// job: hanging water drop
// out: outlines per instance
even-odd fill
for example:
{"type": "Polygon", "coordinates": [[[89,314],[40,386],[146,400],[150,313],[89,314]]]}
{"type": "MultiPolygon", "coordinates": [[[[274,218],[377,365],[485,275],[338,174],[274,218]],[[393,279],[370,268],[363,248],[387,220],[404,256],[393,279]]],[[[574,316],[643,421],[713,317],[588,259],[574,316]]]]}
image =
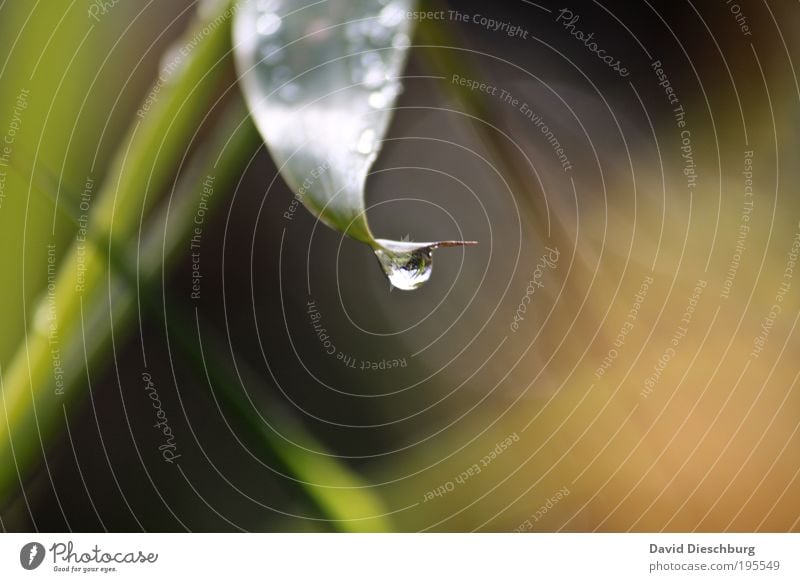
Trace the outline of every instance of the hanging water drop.
{"type": "Polygon", "coordinates": [[[433,250],[442,247],[450,247],[472,245],[478,244],[474,241],[445,241],[434,243],[418,243],[403,241],[393,241],[382,239],[375,240],[380,246],[374,249],[375,254],[385,274],[394,288],[406,291],[414,290],[420,287],[429,280],[432,274],[433,262],[433,250]]]}
{"type": "Polygon", "coordinates": [[[375,253],[385,274],[393,287],[402,290],[414,290],[429,280],[432,272],[432,252],[430,248],[426,248],[404,253],[396,253],[376,248],[375,253]]]}

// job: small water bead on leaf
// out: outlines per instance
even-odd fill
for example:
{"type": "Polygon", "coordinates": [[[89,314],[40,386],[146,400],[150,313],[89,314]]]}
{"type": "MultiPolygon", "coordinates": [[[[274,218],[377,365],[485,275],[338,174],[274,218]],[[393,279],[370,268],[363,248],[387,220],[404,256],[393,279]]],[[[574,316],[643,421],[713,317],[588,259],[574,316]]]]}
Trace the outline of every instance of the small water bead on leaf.
{"type": "Polygon", "coordinates": [[[376,109],[380,109],[386,106],[388,100],[381,91],[376,91],[371,93],[368,99],[370,106],[376,109]]]}
{"type": "Polygon", "coordinates": [[[241,0],[234,18],[234,52],[243,92],[254,121],[285,180],[309,211],[326,225],[372,247],[392,285],[400,289],[416,289],[431,277],[432,251],[438,247],[471,244],[458,242],[420,243],[375,239],[366,218],[365,191],[367,176],[383,145],[397,97],[403,87],[399,81],[408,53],[414,21],[405,15],[416,6],[415,0],[335,0],[298,2],[285,0],[241,0]]]}
{"type": "Polygon", "coordinates": [[[392,2],[384,7],[380,12],[378,20],[379,24],[387,28],[392,28],[397,26],[402,21],[405,16],[406,12],[402,7],[400,2],[392,2]]]}
{"type": "Polygon", "coordinates": [[[365,155],[371,154],[375,149],[375,132],[371,129],[365,129],[360,136],[356,146],[358,152],[365,155]]]}
{"type": "Polygon", "coordinates": [[[281,26],[282,18],[276,14],[271,12],[267,12],[259,17],[257,21],[257,29],[259,33],[264,36],[269,36],[275,34],[281,26]]]}

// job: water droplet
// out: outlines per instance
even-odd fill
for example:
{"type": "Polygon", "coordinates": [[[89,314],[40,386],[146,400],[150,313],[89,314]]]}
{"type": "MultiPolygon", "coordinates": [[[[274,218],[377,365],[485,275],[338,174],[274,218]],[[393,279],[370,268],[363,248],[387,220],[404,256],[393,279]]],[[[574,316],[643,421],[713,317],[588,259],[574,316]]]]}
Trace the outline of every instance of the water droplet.
{"type": "Polygon", "coordinates": [[[367,155],[373,152],[375,147],[375,131],[372,129],[366,129],[360,134],[356,148],[359,153],[367,155]]]}
{"type": "Polygon", "coordinates": [[[375,91],[370,94],[368,98],[368,102],[370,106],[376,109],[382,109],[387,104],[387,99],[383,92],[375,91]]]}
{"type": "Polygon", "coordinates": [[[413,290],[418,288],[430,279],[433,266],[433,250],[443,247],[455,247],[478,244],[474,241],[443,241],[432,243],[418,243],[406,241],[396,241],[381,239],[375,240],[381,247],[373,249],[382,269],[393,287],[402,290],[413,290]]]}
{"type": "Polygon", "coordinates": [[[375,253],[385,274],[393,287],[402,290],[413,290],[418,288],[430,279],[432,271],[432,251],[431,246],[408,252],[394,252],[376,248],[375,253]]]}
{"type": "Polygon", "coordinates": [[[257,21],[256,26],[257,30],[260,35],[267,36],[271,35],[278,31],[281,26],[282,18],[275,13],[269,12],[260,16],[257,21]]]}
{"type": "Polygon", "coordinates": [[[402,6],[398,3],[392,3],[383,8],[380,13],[378,19],[381,25],[388,27],[396,27],[401,22],[405,15],[405,12],[402,6]]]}

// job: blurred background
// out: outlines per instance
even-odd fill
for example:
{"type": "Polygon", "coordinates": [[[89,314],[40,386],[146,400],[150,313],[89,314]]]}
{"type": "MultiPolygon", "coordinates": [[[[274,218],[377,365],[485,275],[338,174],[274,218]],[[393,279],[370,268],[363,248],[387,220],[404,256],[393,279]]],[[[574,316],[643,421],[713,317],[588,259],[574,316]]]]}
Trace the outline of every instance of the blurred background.
{"type": "Polygon", "coordinates": [[[797,385],[800,207],[797,190],[800,92],[796,74],[798,6],[792,3],[588,2],[423,2],[418,8],[446,15],[418,25],[390,132],[367,184],[371,228],[381,239],[478,240],[476,247],[438,251],[432,280],[416,292],[392,291],[369,249],[321,225],[294,199],[248,118],[230,55],[230,7],[221,1],[152,3],[77,1],[57,7],[11,0],[0,5],[0,294],[0,525],[6,531],[796,531],[800,522],[800,396],[797,385]],[[474,91],[457,79],[478,81],[474,91]]]}

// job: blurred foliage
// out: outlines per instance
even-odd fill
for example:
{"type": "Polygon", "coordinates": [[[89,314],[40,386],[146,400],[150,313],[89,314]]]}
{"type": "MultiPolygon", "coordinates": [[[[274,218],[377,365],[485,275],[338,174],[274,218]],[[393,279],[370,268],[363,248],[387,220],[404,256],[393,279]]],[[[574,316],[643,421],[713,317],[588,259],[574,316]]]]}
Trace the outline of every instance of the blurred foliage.
{"type": "MultiPolygon", "coordinates": [[[[18,241],[49,241],[21,264],[51,266],[32,270],[38,275],[32,289],[49,288],[48,296],[32,295],[21,302],[34,304],[35,317],[2,380],[4,412],[2,454],[15,462],[0,473],[0,499],[7,497],[17,478],[25,479],[54,434],[58,435],[62,405],[79,397],[85,388],[81,361],[97,364],[111,352],[114,330],[132,327],[136,296],[143,292],[146,306],[165,259],[192,234],[196,205],[191,196],[203,187],[204,172],[190,172],[170,190],[179,197],[170,207],[176,218],[162,212],[160,220],[151,221],[148,210],[157,200],[157,193],[168,190],[210,110],[222,73],[229,69],[231,7],[222,1],[187,30],[184,47],[193,47],[163,67],[145,103],[112,158],[103,160],[98,154],[106,125],[87,122],[59,110],[57,119],[64,123],[51,129],[26,123],[24,135],[46,134],[45,129],[70,138],[81,128],[90,128],[73,142],[51,142],[39,160],[39,144],[13,143],[13,178],[5,184],[10,192],[21,192],[31,183],[40,222],[27,226],[29,206],[15,217],[13,206],[1,214],[16,219],[21,226],[18,241]],[[86,157],[75,162],[63,153],[76,146],[86,157]],[[79,206],[92,228],[87,228],[71,212],[79,206]],[[86,175],[83,192],[71,186],[79,175],[86,175]],[[56,193],[37,189],[58,184],[56,193]],[[103,167],[109,174],[104,177],[94,169],[103,167]],[[56,170],[62,162],[71,172],[56,170]],[[96,192],[94,182],[104,183],[96,192]],[[135,261],[135,273],[127,266],[135,261]]],[[[302,450],[276,441],[268,434],[263,444],[276,450],[279,458],[309,488],[311,496],[338,529],[386,529],[379,519],[380,509],[347,470],[330,458],[302,459],[302,450]],[[310,483],[311,475],[322,476],[334,485],[321,488],[310,483]],[[351,490],[349,496],[330,496],[329,487],[351,490]]],[[[231,189],[255,143],[244,109],[235,107],[202,157],[207,172],[214,172],[217,189],[231,189]]],[[[70,112],[88,110],[97,115],[89,96],[107,105],[120,103],[111,85],[103,84],[107,92],[91,92],[96,78],[88,78],[89,72],[101,73],[107,61],[79,60],[87,79],[70,77],[68,85],[75,92],[74,101],[67,98],[58,102],[70,112]]],[[[33,84],[34,75],[22,89],[25,116],[47,123],[50,103],[42,99],[27,106],[27,95],[57,96],[63,80],[53,73],[61,66],[66,76],[93,27],[91,21],[75,47],[68,63],[50,62],[54,69],[47,79],[60,81],[55,87],[33,84]]],[[[283,427],[300,443],[313,444],[300,428],[283,427]]],[[[25,289],[26,278],[19,287],[19,270],[9,266],[4,272],[18,278],[7,287],[25,289]]],[[[216,359],[213,352],[201,361],[214,372],[216,359]]],[[[58,31],[64,17],[56,23],[37,21],[39,25],[58,31]]],[[[3,336],[12,339],[20,337],[27,321],[22,317],[19,334],[3,336]]],[[[222,379],[222,387],[232,386],[230,377],[222,379]]],[[[96,119],[111,119],[109,110],[96,119]]],[[[3,259],[11,261],[14,256],[4,252],[3,259]]]]}

